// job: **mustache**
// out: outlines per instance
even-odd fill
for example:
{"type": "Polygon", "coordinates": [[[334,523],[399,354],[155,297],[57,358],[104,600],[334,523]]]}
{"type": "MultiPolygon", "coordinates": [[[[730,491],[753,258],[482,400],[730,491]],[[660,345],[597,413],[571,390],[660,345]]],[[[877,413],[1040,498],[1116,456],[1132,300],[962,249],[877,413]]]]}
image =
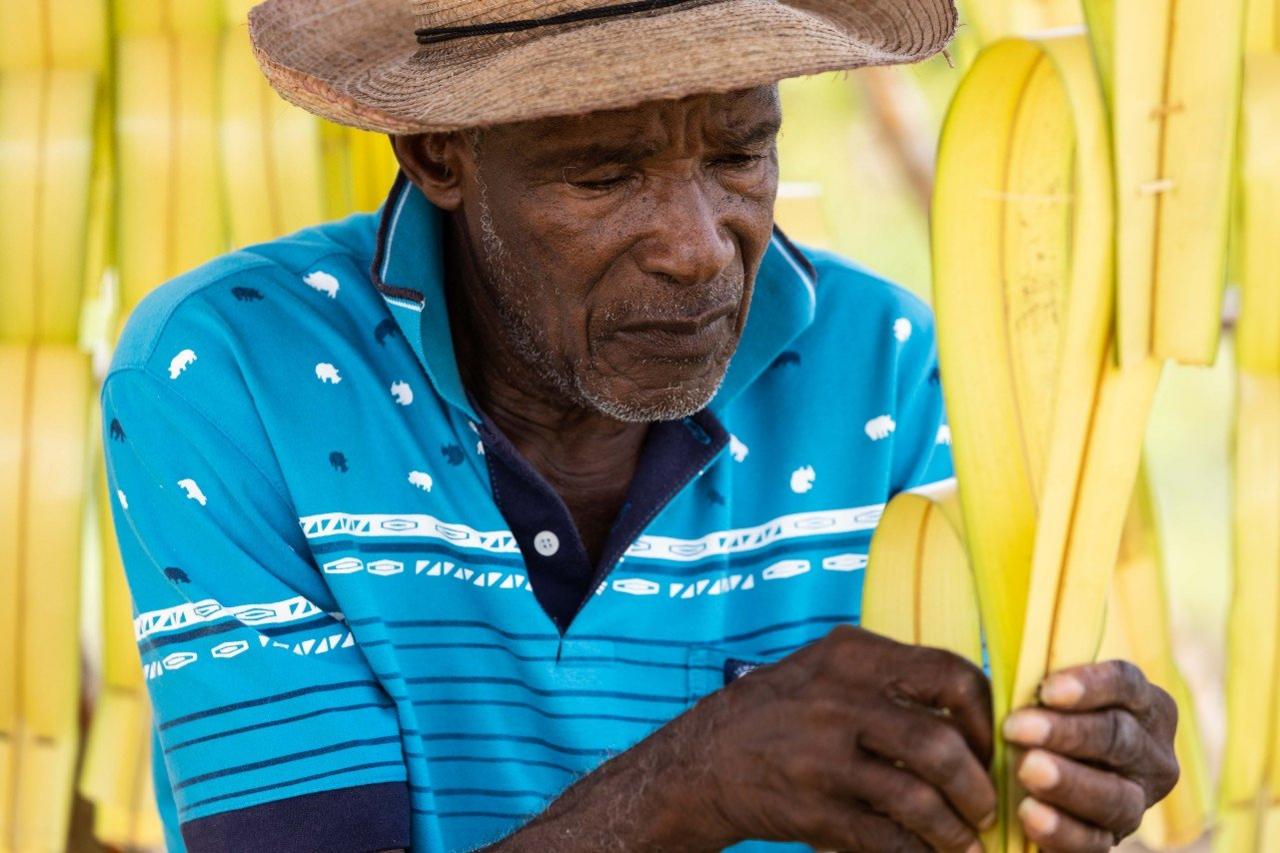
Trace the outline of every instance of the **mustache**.
{"type": "Polygon", "coordinates": [[[695,288],[654,279],[654,284],[643,289],[646,296],[639,298],[629,297],[610,304],[601,310],[601,318],[608,328],[686,320],[730,308],[734,311],[739,310],[746,288],[746,277],[742,270],[728,272],[705,284],[695,288]]]}

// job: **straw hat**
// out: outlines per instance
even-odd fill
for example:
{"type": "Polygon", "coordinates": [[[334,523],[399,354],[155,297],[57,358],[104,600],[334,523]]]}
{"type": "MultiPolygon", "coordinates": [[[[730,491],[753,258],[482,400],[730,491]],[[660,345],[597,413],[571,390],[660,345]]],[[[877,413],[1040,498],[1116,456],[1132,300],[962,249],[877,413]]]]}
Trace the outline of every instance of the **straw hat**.
{"type": "Polygon", "coordinates": [[[940,52],[955,31],[956,14],[952,0],[644,0],[635,3],[606,0],[267,0],[251,10],[249,26],[255,52],[270,82],[286,100],[334,121],[384,133],[443,131],[630,106],[651,100],[758,86],[785,78],[833,70],[916,61],[940,52]]]}

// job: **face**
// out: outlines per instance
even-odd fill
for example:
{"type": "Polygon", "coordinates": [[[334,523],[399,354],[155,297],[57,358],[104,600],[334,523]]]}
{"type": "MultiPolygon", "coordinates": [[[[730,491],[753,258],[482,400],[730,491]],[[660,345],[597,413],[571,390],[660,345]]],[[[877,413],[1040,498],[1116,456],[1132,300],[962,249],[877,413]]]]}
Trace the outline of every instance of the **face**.
{"type": "Polygon", "coordinates": [[[508,349],[540,383],[573,405],[629,422],[679,418],[701,409],[716,393],[745,326],[755,276],[770,239],[777,182],[776,137],[781,119],[776,86],[744,91],[649,103],[636,108],[492,128],[473,138],[459,167],[460,212],[480,275],[473,310],[491,313],[508,349]]]}

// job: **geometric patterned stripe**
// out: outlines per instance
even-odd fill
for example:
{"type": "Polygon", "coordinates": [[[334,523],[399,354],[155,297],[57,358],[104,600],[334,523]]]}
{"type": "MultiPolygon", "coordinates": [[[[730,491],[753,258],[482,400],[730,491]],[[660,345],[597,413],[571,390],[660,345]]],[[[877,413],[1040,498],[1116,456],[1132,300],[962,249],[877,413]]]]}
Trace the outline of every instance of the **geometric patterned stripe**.
{"type": "MultiPolygon", "coordinates": [[[[683,562],[690,562],[716,556],[758,550],[782,541],[818,536],[827,536],[875,529],[881,519],[885,503],[858,507],[796,513],[782,516],[757,526],[717,532],[695,539],[648,535],[641,535],[625,553],[628,558],[683,562]]],[[[910,488],[907,492],[931,496],[955,484],[955,477],[910,488]]]]}
{"type": "MultiPolygon", "coordinates": [[[[780,541],[817,536],[826,536],[874,529],[882,516],[884,504],[804,512],[785,515],[755,526],[715,532],[693,539],[642,534],[625,552],[625,557],[649,560],[689,562],[716,556],[753,551],[780,541]]],[[[425,539],[447,542],[455,548],[493,553],[521,553],[511,531],[480,531],[467,525],[447,522],[426,514],[365,514],[334,512],[300,517],[299,522],[307,539],[319,539],[333,536],[425,539]]],[[[953,477],[938,482],[920,485],[906,491],[928,495],[953,483],[953,477]]]]}
{"type": "MultiPolygon", "coordinates": [[[[208,650],[209,656],[201,659],[200,653],[187,649],[171,652],[162,659],[143,662],[144,678],[149,681],[175,670],[182,669],[202,659],[227,660],[236,658],[254,648],[247,639],[222,642],[208,650]]],[[[336,633],[323,637],[312,637],[291,643],[272,640],[271,636],[259,631],[258,637],[261,648],[284,649],[298,656],[319,655],[342,648],[350,648],[355,645],[354,636],[350,631],[339,629],[336,633]]],[[[303,625],[309,630],[323,629],[327,626],[310,622],[303,625]]],[[[323,620],[330,623],[334,620],[323,620]]]]}
{"type": "Polygon", "coordinates": [[[817,536],[827,536],[874,529],[881,517],[885,505],[877,504],[862,507],[795,513],[779,517],[758,526],[716,532],[696,539],[681,539],[673,537],[646,535],[640,536],[624,554],[628,558],[689,562],[716,556],[747,552],[767,547],[777,542],[817,536]]]}
{"type": "MultiPolygon", "coordinates": [[[[639,536],[624,554],[627,558],[688,562],[728,554],[753,551],[781,541],[816,536],[827,536],[874,529],[882,514],[884,504],[789,514],[755,526],[714,532],[695,539],[648,535],[639,536]]],[[[443,522],[433,516],[420,514],[363,514],[334,512],[300,517],[299,522],[307,539],[327,538],[332,536],[423,539],[445,541],[455,548],[493,553],[521,553],[511,531],[479,531],[466,525],[443,522]]]]}
{"type": "Polygon", "coordinates": [[[424,539],[443,541],[459,548],[497,553],[520,553],[515,537],[510,531],[482,532],[466,525],[447,523],[427,514],[365,514],[333,512],[300,517],[299,521],[304,534],[309,540],[333,536],[424,539]]]}
{"type": "Polygon", "coordinates": [[[196,625],[233,617],[245,625],[253,626],[290,623],[314,617],[323,613],[317,606],[305,597],[300,595],[276,602],[246,604],[226,607],[214,599],[205,599],[176,606],[142,613],[134,619],[135,639],[140,641],[152,635],[183,630],[196,625]]]}

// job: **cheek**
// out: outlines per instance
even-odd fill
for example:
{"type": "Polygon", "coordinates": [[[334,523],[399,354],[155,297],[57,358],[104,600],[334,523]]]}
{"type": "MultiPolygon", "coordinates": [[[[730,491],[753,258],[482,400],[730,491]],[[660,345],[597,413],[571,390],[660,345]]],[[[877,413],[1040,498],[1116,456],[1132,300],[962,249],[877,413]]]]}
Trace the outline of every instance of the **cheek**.
{"type": "Polygon", "coordinates": [[[741,213],[745,238],[743,248],[745,262],[750,266],[757,264],[762,257],[772,236],[775,219],[775,211],[777,184],[776,175],[766,190],[758,194],[739,196],[737,205],[741,213]]]}
{"type": "Polygon", "coordinates": [[[544,321],[549,329],[554,329],[561,351],[575,360],[589,356],[593,343],[615,323],[617,288],[612,284],[618,262],[626,254],[626,236],[612,224],[612,218],[600,215],[598,211],[575,211],[572,205],[565,205],[543,231],[537,235],[538,269],[536,273],[544,288],[544,321]]]}
{"type": "Polygon", "coordinates": [[[606,253],[601,250],[607,241],[599,234],[599,227],[591,218],[547,205],[541,205],[524,217],[519,210],[511,210],[503,223],[494,222],[500,234],[520,236],[508,242],[508,251],[514,268],[508,284],[514,291],[507,299],[517,306],[535,335],[546,342],[549,353],[562,355],[574,361],[585,353],[593,283],[607,270],[606,253]]]}
{"type": "Polygon", "coordinates": [[[520,281],[516,283],[523,291],[521,298],[524,324],[535,339],[543,342],[539,348],[547,356],[561,362],[575,363],[582,358],[587,349],[586,327],[588,313],[581,300],[565,289],[556,276],[530,269],[534,281],[520,281]]]}
{"type": "Polygon", "coordinates": [[[583,300],[571,298],[562,303],[553,322],[557,323],[559,331],[559,349],[572,364],[580,364],[590,360],[593,347],[593,313],[583,300]]]}
{"type": "Polygon", "coordinates": [[[724,174],[720,183],[723,193],[721,200],[724,222],[740,244],[743,264],[749,278],[767,249],[773,230],[775,205],[778,186],[778,171],[776,162],[771,161],[762,165],[759,170],[743,174],[724,174]]]}
{"type": "Polygon", "coordinates": [[[528,237],[525,243],[541,275],[561,289],[559,296],[567,307],[581,305],[594,283],[602,279],[625,249],[626,234],[610,213],[583,203],[579,200],[555,197],[545,200],[537,217],[531,217],[520,226],[528,237]]]}

